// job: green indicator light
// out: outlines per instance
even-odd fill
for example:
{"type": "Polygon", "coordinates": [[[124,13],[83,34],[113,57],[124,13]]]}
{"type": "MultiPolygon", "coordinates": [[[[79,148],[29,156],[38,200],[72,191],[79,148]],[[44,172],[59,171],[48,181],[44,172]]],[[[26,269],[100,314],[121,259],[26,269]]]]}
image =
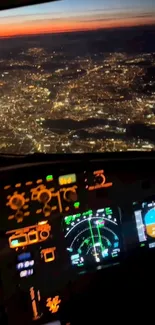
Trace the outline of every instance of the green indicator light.
{"type": "Polygon", "coordinates": [[[113,254],[112,257],[113,258],[117,257],[118,255],[117,254],[113,254]]]}
{"type": "Polygon", "coordinates": [[[91,215],[92,214],[92,210],[89,210],[83,213],[81,214],[84,216],[91,215]]]}
{"type": "Polygon", "coordinates": [[[80,204],[80,202],[75,202],[74,205],[75,208],[79,208],[80,204]]]}
{"type": "Polygon", "coordinates": [[[109,208],[105,208],[105,211],[107,215],[110,214],[112,214],[112,212],[111,208],[107,207],[109,208]]]}
{"type": "Polygon", "coordinates": [[[145,247],[145,244],[143,243],[139,246],[141,247],[145,247]]]}
{"type": "Polygon", "coordinates": [[[78,214],[66,216],[64,219],[67,226],[68,225],[69,226],[72,222],[76,220],[76,219],[81,217],[81,213],[78,213],[78,214]]]}
{"type": "Polygon", "coordinates": [[[46,177],[46,181],[52,181],[53,179],[53,175],[47,175],[46,177]]]}
{"type": "Polygon", "coordinates": [[[76,218],[77,218],[81,217],[81,213],[77,214],[76,213],[76,218]]]}
{"type": "Polygon", "coordinates": [[[70,224],[72,220],[72,216],[69,216],[65,217],[65,222],[67,225],[71,225],[70,224]]]}

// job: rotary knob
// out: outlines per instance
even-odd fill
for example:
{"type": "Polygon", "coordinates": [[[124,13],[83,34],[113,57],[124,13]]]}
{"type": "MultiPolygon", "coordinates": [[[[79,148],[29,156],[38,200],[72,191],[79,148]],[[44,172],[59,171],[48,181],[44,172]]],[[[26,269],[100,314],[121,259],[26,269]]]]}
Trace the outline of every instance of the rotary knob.
{"type": "Polygon", "coordinates": [[[43,190],[41,190],[38,195],[38,199],[41,203],[45,204],[49,202],[51,199],[52,195],[50,191],[51,190],[45,189],[43,190]]]}
{"type": "Polygon", "coordinates": [[[64,199],[69,202],[73,202],[77,201],[77,194],[75,189],[67,189],[64,193],[64,199]]]}
{"type": "Polygon", "coordinates": [[[10,199],[8,204],[12,210],[17,210],[21,209],[24,204],[25,204],[25,200],[23,196],[24,195],[18,194],[14,194],[10,199]]]}
{"type": "Polygon", "coordinates": [[[105,180],[106,182],[105,177],[103,174],[97,174],[95,177],[94,181],[95,185],[101,185],[105,184],[105,180]]]}

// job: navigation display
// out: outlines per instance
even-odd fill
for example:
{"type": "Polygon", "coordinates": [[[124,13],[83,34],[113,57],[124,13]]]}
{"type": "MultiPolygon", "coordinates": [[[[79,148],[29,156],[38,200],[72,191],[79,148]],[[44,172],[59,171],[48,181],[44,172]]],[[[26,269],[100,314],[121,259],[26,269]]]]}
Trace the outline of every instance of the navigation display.
{"type": "Polygon", "coordinates": [[[155,248],[155,203],[154,201],[150,202],[146,202],[140,203],[141,204],[135,203],[134,206],[135,206],[134,211],[136,222],[137,229],[138,233],[138,237],[140,244],[140,246],[149,246],[149,248],[155,248]]]}
{"type": "Polygon", "coordinates": [[[80,213],[73,215],[66,216],[64,219],[64,224],[65,236],[67,244],[67,249],[70,255],[71,263],[74,266],[80,267],[92,264],[99,263],[103,263],[111,259],[118,257],[120,253],[121,249],[120,230],[120,226],[118,212],[114,213],[110,206],[105,208],[96,210],[90,210],[80,213]]]}

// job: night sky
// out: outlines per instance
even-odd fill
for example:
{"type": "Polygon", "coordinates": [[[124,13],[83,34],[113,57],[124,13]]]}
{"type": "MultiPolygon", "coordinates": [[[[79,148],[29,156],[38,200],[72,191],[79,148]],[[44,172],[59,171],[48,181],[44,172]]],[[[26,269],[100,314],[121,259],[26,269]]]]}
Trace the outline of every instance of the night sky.
{"type": "Polygon", "coordinates": [[[134,26],[155,24],[155,1],[151,0],[61,0],[59,1],[44,4],[25,7],[0,12],[0,36],[7,36],[44,33],[86,30],[92,30],[102,28],[110,28],[128,26],[134,26]]]}

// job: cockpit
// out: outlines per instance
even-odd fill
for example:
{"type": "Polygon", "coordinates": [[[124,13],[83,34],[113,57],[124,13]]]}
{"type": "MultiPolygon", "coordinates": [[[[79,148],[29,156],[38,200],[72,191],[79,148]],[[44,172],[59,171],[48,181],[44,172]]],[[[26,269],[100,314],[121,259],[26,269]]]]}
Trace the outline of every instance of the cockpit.
{"type": "Polygon", "coordinates": [[[153,320],[154,301],[151,297],[154,292],[155,218],[155,76],[155,43],[153,42],[155,33],[155,6],[151,0],[144,1],[90,0],[63,0],[44,3],[30,0],[5,1],[0,2],[0,21],[0,325],[85,325],[109,323],[143,322],[145,316],[148,323],[150,315],[153,320]]]}

